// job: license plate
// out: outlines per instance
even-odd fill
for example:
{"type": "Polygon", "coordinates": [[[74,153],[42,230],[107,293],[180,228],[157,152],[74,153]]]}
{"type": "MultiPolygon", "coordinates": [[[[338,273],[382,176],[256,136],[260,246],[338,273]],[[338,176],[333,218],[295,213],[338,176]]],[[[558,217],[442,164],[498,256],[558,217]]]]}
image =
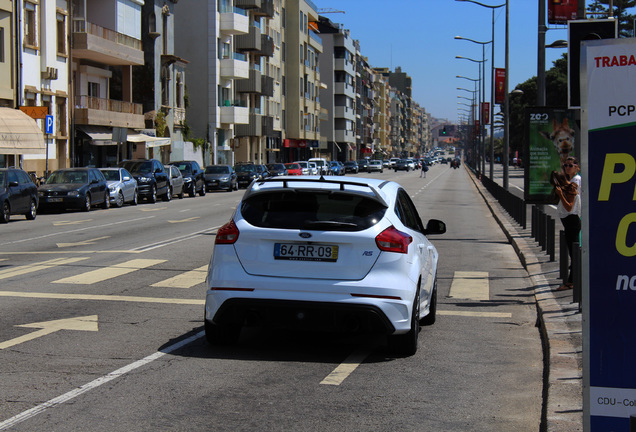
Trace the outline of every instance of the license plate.
{"type": "Polygon", "coordinates": [[[63,198],[48,198],[48,202],[62,202],[63,200],[63,198]]]}
{"type": "Polygon", "coordinates": [[[336,262],[338,258],[338,246],[334,245],[314,245],[298,244],[276,243],[274,246],[274,258],[287,260],[306,261],[336,262]]]}

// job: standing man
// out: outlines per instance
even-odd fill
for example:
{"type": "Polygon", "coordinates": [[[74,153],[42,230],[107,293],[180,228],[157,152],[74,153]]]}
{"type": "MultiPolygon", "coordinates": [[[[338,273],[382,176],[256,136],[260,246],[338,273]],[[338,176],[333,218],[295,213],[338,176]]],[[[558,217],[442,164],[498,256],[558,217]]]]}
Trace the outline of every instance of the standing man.
{"type": "Polygon", "coordinates": [[[429,169],[425,160],[421,160],[421,169],[420,178],[426,178],[426,173],[428,170],[429,169]]]}

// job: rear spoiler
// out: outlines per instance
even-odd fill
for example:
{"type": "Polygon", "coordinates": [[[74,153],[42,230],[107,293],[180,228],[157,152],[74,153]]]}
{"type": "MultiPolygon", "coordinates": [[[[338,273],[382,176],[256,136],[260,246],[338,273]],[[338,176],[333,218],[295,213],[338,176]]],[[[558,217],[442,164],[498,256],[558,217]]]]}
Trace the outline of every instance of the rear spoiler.
{"type": "MultiPolygon", "coordinates": [[[[326,179],[322,176],[319,178],[295,177],[271,178],[267,178],[252,182],[246,191],[243,198],[244,199],[248,198],[252,193],[253,186],[261,186],[270,183],[282,183],[281,189],[285,189],[290,188],[290,183],[314,183],[322,185],[332,184],[334,185],[338,185],[340,191],[345,191],[347,186],[351,186],[367,188],[371,191],[375,199],[386,207],[388,207],[388,205],[382,196],[379,190],[386,182],[380,183],[379,189],[364,182],[326,179]]],[[[351,192],[358,192],[349,190],[351,192]]]]}

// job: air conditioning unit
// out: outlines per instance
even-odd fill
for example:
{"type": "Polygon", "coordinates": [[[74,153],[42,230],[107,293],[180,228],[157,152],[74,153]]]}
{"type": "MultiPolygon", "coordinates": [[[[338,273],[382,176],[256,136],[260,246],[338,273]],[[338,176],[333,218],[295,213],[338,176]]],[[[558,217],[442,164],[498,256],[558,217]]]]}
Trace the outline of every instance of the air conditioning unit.
{"type": "Polygon", "coordinates": [[[42,79],[57,80],[58,78],[58,69],[56,68],[51,67],[47,67],[46,70],[41,72],[42,79]]]}

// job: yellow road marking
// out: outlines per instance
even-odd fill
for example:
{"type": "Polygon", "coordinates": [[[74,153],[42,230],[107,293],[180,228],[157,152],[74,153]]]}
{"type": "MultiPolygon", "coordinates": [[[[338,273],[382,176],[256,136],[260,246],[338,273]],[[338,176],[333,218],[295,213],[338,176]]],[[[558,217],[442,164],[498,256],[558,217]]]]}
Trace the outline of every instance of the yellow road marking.
{"type": "Polygon", "coordinates": [[[157,283],[150,286],[154,287],[181,288],[190,288],[198,284],[205,282],[208,267],[207,265],[181,274],[157,283]]]}
{"type": "Polygon", "coordinates": [[[362,363],[370,353],[367,351],[359,351],[353,353],[348,357],[322,381],[319,383],[326,385],[339,385],[362,363]]]}
{"type": "Polygon", "coordinates": [[[200,218],[198,217],[193,217],[189,218],[181,220],[168,220],[169,223],[181,223],[194,221],[195,220],[200,218]]]}
{"type": "Polygon", "coordinates": [[[95,270],[74,276],[69,277],[54,281],[51,283],[70,284],[80,284],[87,285],[111,279],[120,276],[131,273],[135,271],[165,262],[167,260],[139,259],[135,259],[123,263],[95,270]]]}
{"type": "Polygon", "coordinates": [[[57,243],[58,248],[69,247],[79,246],[90,245],[94,244],[96,241],[106,239],[110,237],[111,236],[103,236],[105,237],[101,237],[93,239],[81,241],[73,243],[57,243]]]}
{"type": "Polygon", "coordinates": [[[458,316],[475,317],[498,318],[512,318],[512,313],[496,312],[489,312],[467,311],[443,311],[437,310],[437,314],[441,315],[450,316],[458,316]]]}
{"type": "Polygon", "coordinates": [[[78,257],[76,258],[58,258],[31,265],[26,265],[8,268],[0,271],[0,280],[17,276],[19,276],[59,266],[72,264],[89,258],[83,257],[78,257]]]}
{"type": "Polygon", "coordinates": [[[488,272],[466,271],[456,271],[451,285],[449,297],[458,298],[480,301],[489,300],[489,287],[488,272]]]}
{"type": "Polygon", "coordinates": [[[0,349],[4,349],[47,335],[62,330],[91,331],[98,331],[97,315],[92,315],[90,316],[78,317],[67,319],[63,319],[43,322],[19,325],[16,327],[35,328],[41,329],[40,330],[0,343],[0,349]]]}
{"type": "Polygon", "coordinates": [[[0,291],[0,297],[12,297],[25,298],[48,299],[75,300],[108,301],[132,302],[145,303],[176,304],[187,305],[205,305],[205,299],[157,298],[151,297],[129,296],[103,295],[73,294],[53,293],[31,292],[0,291]]]}
{"type": "Polygon", "coordinates": [[[155,207],[151,208],[145,208],[139,209],[143,212],[150,212],[161,211],[167,209],[167,207],[155,207]]]}

